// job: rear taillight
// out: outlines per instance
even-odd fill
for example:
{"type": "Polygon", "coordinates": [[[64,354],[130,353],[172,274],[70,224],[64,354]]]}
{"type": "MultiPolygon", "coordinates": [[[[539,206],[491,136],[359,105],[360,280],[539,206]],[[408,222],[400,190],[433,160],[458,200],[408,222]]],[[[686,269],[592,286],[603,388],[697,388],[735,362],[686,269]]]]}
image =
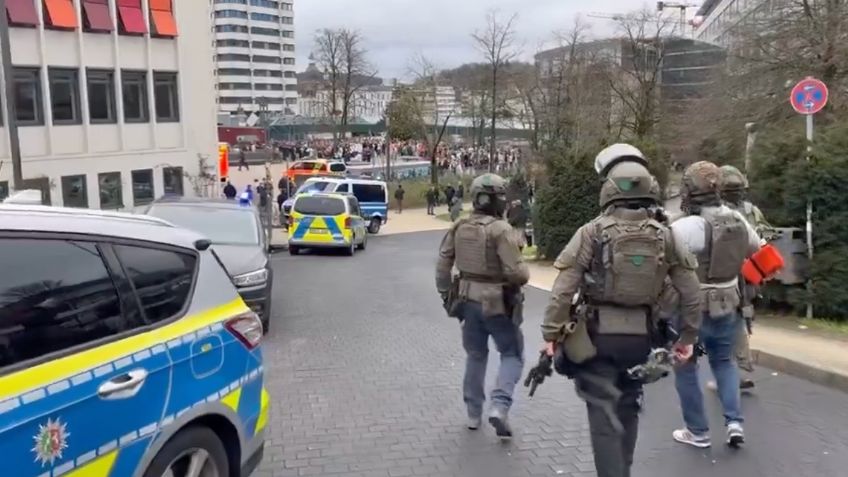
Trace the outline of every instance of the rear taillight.
{"type": "Polygon", "coordinates": [[[257,314],[249,312],[228,320],[225,324],[226,329],[249,349],[251,350],[255,348],[260,344],[263,334],[263,326],[257,314]]]}
{"type": "Polygon", "coordinates": [[[345,218],[344,227],[346,229],[350,229],[351,227],[351,219],[352,218],[349,217],[345,218]]]}

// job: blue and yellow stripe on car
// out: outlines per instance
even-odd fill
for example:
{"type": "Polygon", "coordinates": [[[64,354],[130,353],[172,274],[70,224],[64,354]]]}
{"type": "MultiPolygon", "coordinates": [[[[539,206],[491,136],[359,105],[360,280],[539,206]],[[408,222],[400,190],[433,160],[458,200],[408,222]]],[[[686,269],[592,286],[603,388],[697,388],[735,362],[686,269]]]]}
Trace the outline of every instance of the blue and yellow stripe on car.
{"type": "Polygon", "coordinates": [[[289,236],[291,241],[318,244],[329,244],[327,245],[349,243],[352,239],[352,233],[351,229],[345,227],[345,221],[351,217],[347,214],[342,214],[334,216],[307,216],[292,211],[292,222],[289,228],[289,236]]]}

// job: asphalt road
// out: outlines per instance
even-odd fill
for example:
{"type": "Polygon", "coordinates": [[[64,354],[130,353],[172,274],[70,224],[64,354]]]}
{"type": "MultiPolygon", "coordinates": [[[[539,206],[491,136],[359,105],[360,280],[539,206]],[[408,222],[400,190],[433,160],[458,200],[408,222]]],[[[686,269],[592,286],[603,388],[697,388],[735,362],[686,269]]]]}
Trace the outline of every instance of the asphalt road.
{"type": "MultiPolygon", "coordinates": [[[[367,250],[352,258],[328,254],[296,256],[275,255],[275,314],[264,345],[268,387],[273,400],[265,458],[257,476],[333,475],[390,477],[407,475],[507,477],[537,475],[594,476],[584,405],[576,396],[570,382],[559,377],[542,385],[532,401],[521,386],[510,418],[518,435],[509,443],[501,443],[488,426],[475,433],[465,430],[461,383],[464,361],[458,324],[443,313],[433,285],[435,255],[441,232],[371,237],[367,250]]],[[[713,448],[705,451],[683,446],[671,440],[671,431],[681,423],[678,401],[670,378],[648,387],[633,477],[705,477],[728,476],[763,477],[848,477],[848,395],[759,368],[756,392],[743,398],[748,445],[738,452],[726,449],[717,398],[706,396],[714,427],[713,448]]],[[[531,288],[528,292],[525,323],[527,372],[540,346],[539,322],[548,294],[531,288]]],[[[497,364],[497,353],[490,353],[490,384],[497,364]]]]}

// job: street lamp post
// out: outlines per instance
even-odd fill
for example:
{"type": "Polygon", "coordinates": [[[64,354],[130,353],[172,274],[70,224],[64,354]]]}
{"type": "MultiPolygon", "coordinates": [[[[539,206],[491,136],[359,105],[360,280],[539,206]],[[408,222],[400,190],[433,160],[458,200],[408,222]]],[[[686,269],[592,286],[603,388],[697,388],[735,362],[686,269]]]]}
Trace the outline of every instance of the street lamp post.
{"type": "Polygon", "coordinates": [[[0,49],[3,53],[0,57],[4,77],[5,93],[4,103],[6,111],[7,131],[8,129],[13,175],[13,186],[16,191],[22,190],[24,186],[21,161],[20,144],[14,99],[15,95],[14,86],[14,73],[12,65],[8,17],[6,11],[6,0],[0,0],[0,49]]]}

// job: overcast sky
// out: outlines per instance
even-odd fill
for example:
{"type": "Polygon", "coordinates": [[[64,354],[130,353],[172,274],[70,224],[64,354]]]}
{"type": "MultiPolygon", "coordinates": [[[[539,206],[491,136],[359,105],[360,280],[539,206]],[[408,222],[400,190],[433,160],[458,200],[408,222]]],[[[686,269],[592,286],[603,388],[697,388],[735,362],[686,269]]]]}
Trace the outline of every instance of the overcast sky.
{"type": "Polygon", "coordinates": [[[616,13],[637,10],[649,3],[642,0],[294,0],[298,71],[305,69],[313,46],[314,33],[317,29],[342,27],[359,30],[366,37],[370,60],[379,70],[379,75],[385,78],[403,78],[408,76],[409,59],[417,52],[422,52],[441,68],[453,67],[464,63],[483,60],[469,36],[473,31],[484,26],[486,11],[496,7],[504,17],[515,12],[519,14],[517,29],[525,59],[530,59],[540,46],[549,41],[554,30],[563,30],[572,24],[575,15],[582,14],[585,20],[593,24],[592,33],[602,35],[612,30],[611,21],[585,17],[587,13],[616,13]]]}

